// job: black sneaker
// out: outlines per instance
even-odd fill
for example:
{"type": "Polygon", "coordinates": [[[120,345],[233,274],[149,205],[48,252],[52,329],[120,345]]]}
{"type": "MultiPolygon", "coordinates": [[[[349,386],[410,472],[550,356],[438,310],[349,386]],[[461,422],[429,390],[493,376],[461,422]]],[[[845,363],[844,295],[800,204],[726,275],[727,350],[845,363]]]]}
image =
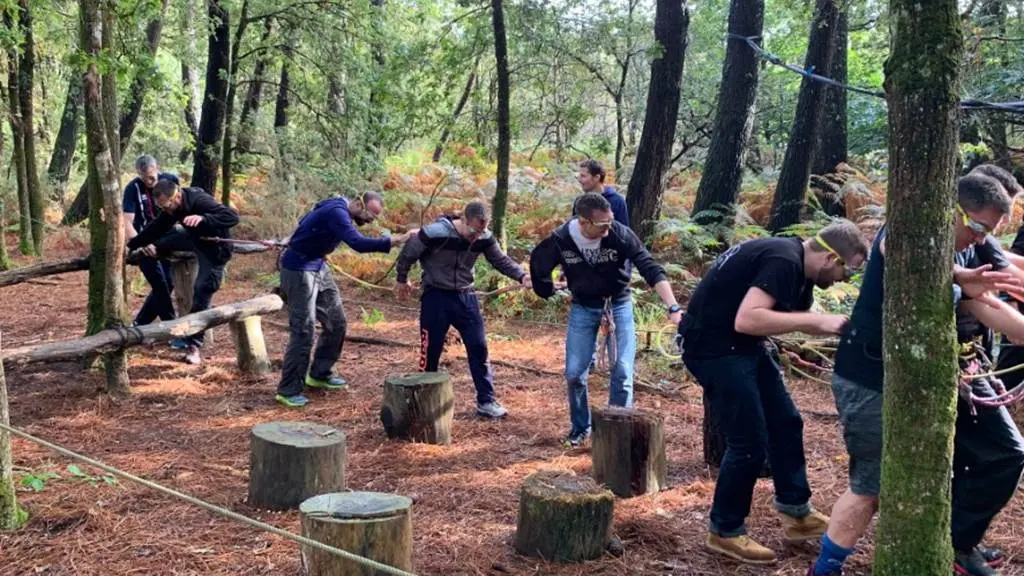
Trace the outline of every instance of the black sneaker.
{"type": "Polygon", "coordinates": [[[977,547],[969,552],[955,551],[954,569],[956,574],[963,576],[1000,576],[1001,572],[988,565],[985,558],[981,553],[977,547]]]}
{"type": "Polygon", "coordinates": [[[572,432],[563,441],[563,447],[568,448],[578,448],[584,444],[588,436],[588,434],[581,432],[572,432]]]}
{"type": "Polygon", "coordinates": [[[992,547],[988,547],[980,545],[975,548],[981,555],[989,566],[993,568],[998,568],[1004,564],[1006,560],[1006,557],[1000,549],[992,547]]]}

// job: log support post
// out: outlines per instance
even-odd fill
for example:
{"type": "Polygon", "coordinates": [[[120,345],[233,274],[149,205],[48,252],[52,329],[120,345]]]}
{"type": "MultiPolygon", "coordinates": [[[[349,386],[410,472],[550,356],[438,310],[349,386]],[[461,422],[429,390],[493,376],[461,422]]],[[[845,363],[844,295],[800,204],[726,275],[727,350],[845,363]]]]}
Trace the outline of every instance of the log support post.
{"type": "Polygon", "coordinates": [[[263,334],[260,316],[251,316],[240,320],[230,323],[236,346],[236,357],[238,370],[244,374],[259,376],[267,373],[271,369],[263,334]]]}
{"type": "Polygon", "coordinates": [[[256,425],[251,432],[251,450],[248,504],[261,508],[275,510],[293,509],[312,496],[346,489],[345,476],[347,457],[345,436],[341,431],[326,425],[303,422],[270,422],[256,425]]]}
{"type": "Polygon", "coordinates": [[[606,486],[618,496],[625,498],[657,492],[666,486],[667,468],[663,432],[663,418],[659,415],[637,409],[617,407],[608,407],[593,410],[594,428],[592,446],[592,475],[597,482],[606,486]]]}
{"type": "MultiPolygon", "coordinates": [[[[304,536],[323,543],[405,571],[412,571],[412,499],[400,495],[368,492],[348,492],[318,495],[305,501],[300,505],[302,532],[304,536]]],[[[307,576],[377,576],[380,572],[347,559],[307,546],[302,547],[302,565],[307,576]]]]}
{"type": "Polygon", "coordinates": [[[454,414],[454,392],[449,376],[442,372],[423,372],[386,377],[383,392],[383,405],[380,412],[380,417],[388,438],[398,438],[425,443],[446,445],[451,443],[451,431],[454,414]]]}

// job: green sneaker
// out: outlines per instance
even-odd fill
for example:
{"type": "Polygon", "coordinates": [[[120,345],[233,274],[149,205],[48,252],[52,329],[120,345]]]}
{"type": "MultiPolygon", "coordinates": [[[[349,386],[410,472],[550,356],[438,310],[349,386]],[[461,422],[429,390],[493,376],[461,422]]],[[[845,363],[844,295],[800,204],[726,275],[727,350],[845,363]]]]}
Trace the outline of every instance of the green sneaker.
{"type": "Polygon", "coordinates": [[[348,384],[346,380],[337,376],[331,376],[326,380],[322,380],[316,379],[308,375],[305,380],[305,385],[311,388],[327,390],[337,390],[345,388],[348,384]]]}
{"type": "Polygon", "coordinates": [[[300,394],[292,396],[285,396],[281,394],[277,394],[275,397],[276,402],[288,408],[301,408],[308,404],[309,400],[304,396],[300,394]]]}

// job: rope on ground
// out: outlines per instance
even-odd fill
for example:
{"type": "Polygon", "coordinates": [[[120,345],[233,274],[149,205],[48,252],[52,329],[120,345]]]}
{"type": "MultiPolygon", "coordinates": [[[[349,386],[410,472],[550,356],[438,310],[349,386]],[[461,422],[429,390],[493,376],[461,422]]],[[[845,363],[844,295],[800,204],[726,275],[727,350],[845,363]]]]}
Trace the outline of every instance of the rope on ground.
{"type": "MultiPolygon", "coordinates": [[[[758,36],[743,36],[728,32],[727,38],[744,42],[762,58],[772,64],[801,75],[807,78],[852,92],[883,99],[886,95],[883,91],[852,86],[837,81],[831,78],[815,73],[813,67],[805,68],[784,62],[780,57],[765,50],[756,42],[762,38],[758,36]]],[[[997,103],[989,102],[976,99],[966,99],[961,101],[960,108],[967,110],[992,110],[1020,114],[1024,114],[1024,101],[997,103]]]]}
{"type": "Polygon", "coordinates": [[[254,527],[301,544],[315,548],[371,568],[381,573],[397,576],[415,576],[414,574],[387,565],[282,529],[210,503],[123,471],[32,435],[17,428],[0,423],[0,429],[68,457],[85,463],[113,475],[136,483],[169,496],[205,509],[213,513],[254,527]]]}

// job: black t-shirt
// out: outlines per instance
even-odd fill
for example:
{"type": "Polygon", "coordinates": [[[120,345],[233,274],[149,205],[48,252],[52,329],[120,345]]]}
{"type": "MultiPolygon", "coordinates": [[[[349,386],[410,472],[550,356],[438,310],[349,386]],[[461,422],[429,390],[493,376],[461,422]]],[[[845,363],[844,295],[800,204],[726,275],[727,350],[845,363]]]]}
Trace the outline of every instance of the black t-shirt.
{"type": "MultiPolygon", "coordinates": [[[[966,268],[976,268],[989,263],[995,271],[1002,270],[1008,267],[1010,263],[1004,254],[998,241],[993,236],[988,235],[983,244],[971,246],[955,255],[954,264],[966,268]]],[[[965,342],[972,340],[975,336],[982,336],[985,348],[991,353],[992,337],[991,331],[986,328],[972,315],[957,305],[956,312],[956,320],[958,341],[965,342]]]]}
{"type": "Polygon", "coordinates": [[[736,315],[740,305],[750,288],[757,287],[775,298],[774,310],[785,312],[808,310],[813,302],[813,283],[806,278],[803,263],[804,249],[800,238],[764,238],[745,242],[730,248],[715,261],[695,290],[688,304],[684,319],[680,326],[684,349],[688,355],[711,357],[754,352],[765,338],[737,333],[734,328],[736,315]]]}

